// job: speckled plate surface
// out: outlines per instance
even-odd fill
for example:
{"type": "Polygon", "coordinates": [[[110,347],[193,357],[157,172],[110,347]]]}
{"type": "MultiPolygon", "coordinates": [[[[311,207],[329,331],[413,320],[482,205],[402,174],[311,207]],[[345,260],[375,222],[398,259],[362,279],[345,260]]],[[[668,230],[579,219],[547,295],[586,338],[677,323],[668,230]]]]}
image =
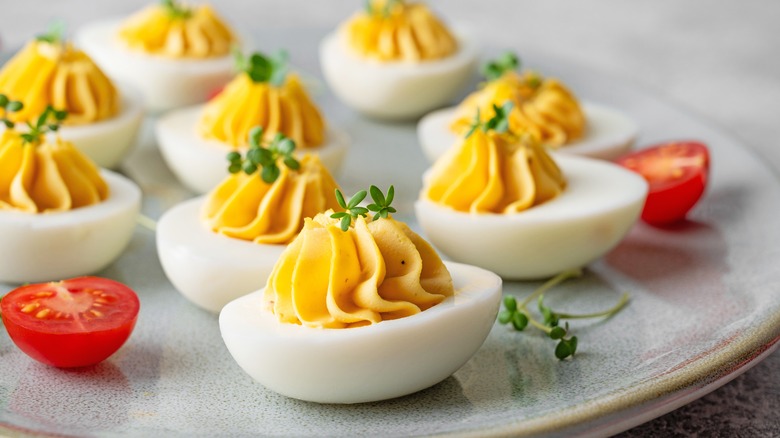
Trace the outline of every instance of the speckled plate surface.
{"type": "MultiPolygon", "coordinates": [[[[253,381],[232,361],[220,337],[216,316],[198,309],[175,291],[165,277],[156,256],[153,233],[139,227],[125,255],[101,275],[128,283],[139,293],[142,305],[137,327],[127,344],[106,362],[89,369],[63,371],[35,363],[13,346],[4,331],[0,335],[0,434],[13,435],[187,436],[242,435],[330,436],[457,435],[604,435],[617,432],[665,413],[726,383],[775,349],[780,333],[780,283],[774,274],[780,263],[780,228],[775,225],[780,212],[780,182],[757,158],[727,134],[648,94],[578,66],[523,50],[525,64],[562,78],[582,97],[622,109],[641,123],[640,145],[666,139],[695,138],[710,144],[712,155],[712,185],[687,222],[672,229],[657,229],[639,223],[620,246],[589,268],[584,278],[568,282],[549,296],[549,302],[564,310],[588,311],[610,306],[624,290],[632,294],[630,306],[609,321],[572,324],[580,340],[576,360],[560,362],[553,355],[553,343],[536,332],[516,333],[496,325],[478,354],[450,378],[418,394],[383,402],[344,406],[300,402],[272,393],[253,381]]],[[[417,143],[414,124],[382,124],[366,120],[349,111],[314,83],[321,90],[317,98],[331,123],[350,132],[354,142],[339,180],[348,192],[372,183],[383,187],[395,183],[399,210],[409,221],[426,162],[417,143]]],[[[173,178],[149,140],[132,154],[123,170],[142,185],[145,193],[144,212],[153,218],[190,195],[173,178]]],[[[258,38],[264,50],[288,46],[296,63],[317,78],[316,43],[323,31],[276,32],[258,38]]],[[[523,297],[539,283],[506,283],[505,291],[523,297]]],[[[11,289],[9,285],[0,285],[0,294],[11,289]]]]}

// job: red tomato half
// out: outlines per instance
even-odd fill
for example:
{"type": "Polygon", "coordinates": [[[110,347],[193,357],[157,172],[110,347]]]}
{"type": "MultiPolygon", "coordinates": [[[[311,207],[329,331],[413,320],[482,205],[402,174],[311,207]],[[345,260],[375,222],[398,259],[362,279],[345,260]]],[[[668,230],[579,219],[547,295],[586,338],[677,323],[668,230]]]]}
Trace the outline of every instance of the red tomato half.
{"type": "Polygon", "coordinates": [[[692,141],[663,143],[631,153],[616,160],[617,163],[642,175],[649,182],[649,191],[641,217],[646,222],[655,225],[669,224],[683,219],[691,208],[695,205],[702,195],[707,184],[710,158],[707,147],[703,143],[692,141]]]}
{"type": "Polygon", "coordinates": [[[19,287],[5,295],[0,302],[3,322],[11,338],[18,347],[31,357],[43,363],[57,367],[77,367],[95,364],[104,360],[122,346],[131,333],[135,325],[140,305],[136,294],[130,288],[116,281],[94,277],[81,277],[58,282],[36,284],[19,287]]]}

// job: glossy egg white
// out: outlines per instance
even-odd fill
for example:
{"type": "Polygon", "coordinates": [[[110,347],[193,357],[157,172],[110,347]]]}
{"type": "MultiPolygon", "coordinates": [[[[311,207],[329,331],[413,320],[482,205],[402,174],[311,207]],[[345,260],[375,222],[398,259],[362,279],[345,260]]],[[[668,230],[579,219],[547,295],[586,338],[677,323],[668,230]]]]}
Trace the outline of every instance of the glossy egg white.
{"type": "Polygon", "coordinates": [[[455,211],[422,198],[415,202],[416,216],[427,238],[440,251],[453,260],[476,265],[493,271],[507,279],[538,279],[550,277],[565,270],[584,266],[603,255],[619,243],[636,221],[643,207],[648,188],[642,177],[617,165],[602,160],[561,154],[552,154],[567,180],[567,187],[557,198],[515,214],[473,214],[455,211]]]}
{"type": "Polygon", "coordinates": [[[122,20],[116,19],[95,22],[80,28],[75,36],[75,41],[100,67],[110,77],[132,85],[141,92],[147,109],[156,113],[179,107],[205,102],[209,94],[222,87],[232,78],[234,62],[230,53],[220,57],[204,59],[172,59],[131,50],[124,45],[117,36],[122,20]]]}
{"type": "Polygon", "coordinates": [[[31,214],[14,211],[0,210],[0,240],[2,247],[0,254],[0,281],[14,283],[54,281],[96,273],[110,264],[117,258],[128,244],[136,224],[141,200],[141,192],[135,183],[113,172],[102,170],[101,174],[109,186],[110,193],[108,198],[100,203],[63,212],[31,214]]]}
{"type": "Polygon", "coordinates": [[[408,119],[420,116],[431,110],[452,102],[466,89],[476,72],[478,53],[478,46],[467,32],[455,32],[460,46],[455,54],[446,58],[415,63],[409,62],[381,62],[360,57],[349,49],[345,35],[338,31],[327,35],[321,42],[319,51],[321,67],[326,80],[336,96],[349,106],[370,116],[383,119],[408,119]]]}
{"type": "Polygon", "coordinates": [[[200,307],[211,312],[218,312],[230,301],[263,287],[277,260],[287,245],[259,244],[218,234],[210,230],[201,219],[201,212],[205,197],[200,197],[183,202],[167,211],[160,219],[157,225],[156,240],[159,258],[166,275],[177,290],[188,299],[200,307]]]}
{"type": "MultiPolygon", "coordinates": [[[[639,131],[638,124],[628,116],[618,110],[599,104],[588,102],[583,102],[582,107],[587,124],[585,134],[581,139],[557,148],[556,152],[585,156],[602,159],[611,160],[624,154],[630,150],[635,141],[639,131]]],[[[424,153],[430,162],[433,162],[459,141],[458,136],[449,129],[457,111],[457,106],[434,111],[426,115],[419,121],[417,129],[418,139],[424,153]]]]}
{"type": "Polygon", "coordinates": [[[319,329],[292,324],[280,323],[263,300],[263,291],[256,292],[233,301],[224,307],[219,318],[221,334],[229,351],[241,368],[257,381],[271,390],[292,398],[322,403],[356,403],[376,401],[402,396],[427,388],[445,379],[466,363],[481,346],[492,328],[498,311],[502,288],[502,280],[491,272],[472,266],[446,262],[454,282],[455,294],[442,302],[416,315],[382,322],[369,326],[344,329],[319,329]]]}
{"type": "MultiPolygon", "coordinates": [[[[155,129],[158,145],[168,166],[180,181],[192,191],[202,194],[211,190],[228,175],[226,155],[233,149],[218,141],[204,139],[198,133],[196,127],[205,106],[199,105],[173,111],[161,117],[157,122],[155,129]]],[[[326,142],[319,147],[307,149],[296,148],[296,156],[307,152],[317,154],[322,162],[333,174],[337,173],[346,154],[350,138],[342,131],[329,127],[326,133],[326,142]]],[[[242,148],[238,150],[243,154],[247,148],[242,148]]]]}

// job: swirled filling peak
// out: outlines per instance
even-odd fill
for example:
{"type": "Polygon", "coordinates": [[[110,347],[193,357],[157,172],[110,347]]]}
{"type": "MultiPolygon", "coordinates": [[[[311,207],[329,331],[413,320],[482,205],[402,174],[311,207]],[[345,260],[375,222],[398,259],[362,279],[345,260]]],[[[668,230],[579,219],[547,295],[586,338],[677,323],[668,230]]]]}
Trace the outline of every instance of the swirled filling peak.
{"type": "Polygon", "coordinates": [[[43,113],[48,105],[68,112],[68,117],[64,124],[81,125],[95,122],[113,117],[120,111],[120,95],[110,80],[83,51],[74,48],[71,44],[58,41],[47,41],[35,40],[30,42],[8,62],[0,72],[0,93],[24,103],[23,109],[10,115],[10,120],[17,122],[34,121],[34,118],[43,113]]]}
{"type": "Polygon", "coordinates": [[[373,324],[386,320],[411,316],[432,307],[454,293],[450,273],[432,247],[404,224],[389,217],[375,220],[359,217],[344,231],[339,225],[339,221],[330,217],[332,212],[325,212],[306,220],[302,231],[283,253],[268,280],[265,292],[265,298],[280,322],[298,324],[318,328],[346,328],[373,324]]]}
{"type": "Polygon", "coordinates": [[[122,25],[119,31],[119,37],[129,48],[146,53],[172,58],[209,58],[223,56],[229,53],[232,45],[237,41],[232,31],[209,5],[189,7],[172,0],[164,0],[158,4],[149,6],[128,18],[122,25]]]}
{"type": "Polygon", "coordinates": [[[351,50],[363,57],[385,62],[394,61],[408,61],[415,62],[445,58],[458,51],[458,42],[444,24],[423,3],[394,0],[370,0],[365,10],[357,13],[342,26],[351,50]]]}

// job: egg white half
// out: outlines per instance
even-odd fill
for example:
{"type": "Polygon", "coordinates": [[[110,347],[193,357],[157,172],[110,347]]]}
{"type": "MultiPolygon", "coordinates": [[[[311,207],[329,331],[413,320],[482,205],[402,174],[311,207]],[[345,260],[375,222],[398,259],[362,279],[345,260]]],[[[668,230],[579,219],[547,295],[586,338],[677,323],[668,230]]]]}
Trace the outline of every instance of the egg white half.
{"type": "MultiPolygon", "coordinates": [[[[228,175],[226,155],[233,149],[218,141],[204,139],[197,132],[196,126],[203,110],[203,104],[169,112],[158,120],[155,129],[158,144],[168,166],[182,183],[191,190],[200,194],[210,191],[228,175]]],[[[326,133],[326,142],[321,146],[309,149],[297,148],[295,154],[299,156],[306,152],[317,154],[322,162],[333,174],[337,173],[346,154],[350,138],[342,131],[329,127],[326,133]]],[[[248,148],[239,148],[242,155],[248,148]]]]}
{"type": "MultiPolygon", "coordinates": [[[[630,150],[638,134],[638,124],[625,114],[615,109],[599,104],[588,102],[583,102],[582,107],[587,124],[585,134],[582,138],[574,142],[561,146],[555,152],[586,156],[602,159],[611,160],[624,154],[630,150]]],[[[417,130],[418,138],[424,153],[430,162],[433,162],[459,141],[458,136],[449,129],[457,110],[456,106],[435,111],[426,115],[419,121],[417,130]]]]}
{"type": "Polygon", "coordinates": [[[343,102],[359,111],[371,116],[383,119],[408,119],[420,116],[433,109],[452,102],[465,90],[476,73],[478,49],[475,39],[466,32],[461,31],[455,32],[460,47],[456,53],[446,58],[415,63],[409,62],[383,62],[361,58],[350,50],[344,34],[336,30],[321,41],[319,52],[322,71],[330,87],[343,102]]]}
{"type": "Polygon", "coordinates": [[[263,287],[277,260],[287,245],[259,244],[218,234],[208,229],[201,219],[201,211],[205,198],[200,197],[183,202],[167,211],[159,220],[156,232],[157,250],[164,272],[176,289],[188,299],[200,307],[212,312],[219,312],[225,304],[237,298],[263,287]]]}
{"type": "Polygon", "coordinates": [[[131,50],[119,39],[118,34],[122,19],[115,19],[94,22],[79,29],[75,36],[76,44],[86,52],[110,77],[132,85],[140,91],[148,110],[156,113],[179,107],[205,102],[211,92],[223,86],[232,78],[234,62],[230,54],[215,58],[201,59],[172,59],[131,50]]]}
{"type": "Polygon", "coordinates": [[[107,199],[97,204],[63,212],[35,214],[0,210],[0,241],[2,245],[0,252],[0,281],[15,283],[55,281],[95,273],[112,263],[126,247],[132,235],[140,207],[141,192],[137,185],[128,179],[110,171],[102,170],[101,174],[108,184],[110,193],[107,199]]]}
{"type": "Polygon", "coordinates": [[[515,214],[473,214],[455,211],[422,198],[415,202],[416,217],[429,240],[443,253],[453,260],[476,265],[493,271],[507,279],[537,279],[549,277],[565,270],[584,266],[611,250],[628,232],[639,216],[648,190],[646,181],[637,174],[605,161],[556,153],[553,157],[560,167],[567,181],[567,186],[561,195],[547,202],[515,214]]]}
{"type": "Polygon", "coordinates": [[[226,305],[220,314],[219,321],[222,337],[229,351],[241,368],[257,381],[272,390],[289,397],[322,403],[356,403],[376,401],[402,396],[430,387],[451,375],[469,360],[483,343],[494,324],[501,298],[502,282],[495,274],[477,267],[448,262],[447,266],[453,278],[455,294],[442,302],[418,314],[401,319],[384,321],[370,326],[345,329],[319,329],[279,322],[264,302],[262,290],[240,298],[226,305]]]}

